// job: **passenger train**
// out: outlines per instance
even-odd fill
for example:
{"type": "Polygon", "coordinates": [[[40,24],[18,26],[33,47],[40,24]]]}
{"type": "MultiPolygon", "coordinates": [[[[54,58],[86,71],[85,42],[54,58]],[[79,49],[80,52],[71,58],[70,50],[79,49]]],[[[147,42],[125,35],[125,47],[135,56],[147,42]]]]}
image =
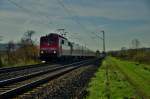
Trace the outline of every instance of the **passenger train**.
{"type": "Polygon", "coordinates": [[[40,39],[40,58],[43,60],[59,59],[64,58],[84,58],[95,57],[96,53],[90,50],[84,46],[79,45],[69,41],[69,40],[61,35],[60,35],[56,33],[51,33],[45,36],[42,36],[40,39]]]}

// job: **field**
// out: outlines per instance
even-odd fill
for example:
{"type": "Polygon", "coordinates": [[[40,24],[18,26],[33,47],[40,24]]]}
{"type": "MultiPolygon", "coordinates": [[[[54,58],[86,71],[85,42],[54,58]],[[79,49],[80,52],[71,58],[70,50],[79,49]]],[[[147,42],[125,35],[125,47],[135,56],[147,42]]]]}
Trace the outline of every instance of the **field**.
{"type": "Polygon", "coordinates": [[[121,60],[111,57],[107,57],[103,62],[102,66],[100,66],[100,67],[94,78],[92,78],[92,79],[87,90],[89,94],[88,94],[86,98],[89,99],[126,99],[130,98],[135,99],[149,99],[150,97],[150,75],[150,67],[147,65],[142,64],[138,64],[134,62],[130,62],[121,60]]]}

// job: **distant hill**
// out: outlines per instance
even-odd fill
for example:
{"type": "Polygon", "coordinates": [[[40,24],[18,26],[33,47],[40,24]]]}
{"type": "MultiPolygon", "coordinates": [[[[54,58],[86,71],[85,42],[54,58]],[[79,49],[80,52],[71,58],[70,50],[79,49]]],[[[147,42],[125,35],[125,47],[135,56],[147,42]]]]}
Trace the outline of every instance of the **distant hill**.
{"type": "MultiPolygon", "coordinates": [[[[3,52],[7,51],[8,45],[9,44],[4,43],[2,44],[0,44],[0,51],[3,52]]],[[[15,46],[14,50],[18,49],[20,46],[20,44],[15,44],[14,48],[15,46]]]]}
{"type": "Polygon", "coordinates": [[[8,44],[0,44],[0,51],[6,51],[7,50],[8,44]]]}
{"type": "MultiPolygon", "coordinates": [[[[2,44],[0,44],[0,52],[6,52],[8,47],[8,44],[4,43],[2,44]]],[[[15,44],[15,46],[14,50],[15,50],[21,47],[21,44],[15,44]]],[[[40,47],[41,46],[37,45],[37,48],[40,49],[40,47]]]]}

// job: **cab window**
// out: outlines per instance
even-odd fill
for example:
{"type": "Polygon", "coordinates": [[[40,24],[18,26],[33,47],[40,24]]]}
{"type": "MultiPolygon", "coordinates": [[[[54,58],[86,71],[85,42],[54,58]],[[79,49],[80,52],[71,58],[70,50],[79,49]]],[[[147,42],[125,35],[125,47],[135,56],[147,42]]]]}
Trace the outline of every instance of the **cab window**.
{"type": "Polygon", "coordinates": [[[63,41],[62,39],[61,44],[64,44],[64,40],[63,41]]]}

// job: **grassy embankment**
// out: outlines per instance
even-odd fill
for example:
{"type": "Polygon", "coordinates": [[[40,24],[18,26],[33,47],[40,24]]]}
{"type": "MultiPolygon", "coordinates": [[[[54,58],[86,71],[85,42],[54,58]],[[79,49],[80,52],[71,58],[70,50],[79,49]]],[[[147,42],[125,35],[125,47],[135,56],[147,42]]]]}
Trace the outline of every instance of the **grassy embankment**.
{"type": "Polygon", "coordinates": [[[2,57],[0,61],[0,68],[6,67],[10,67],[21,66],[28,65],[39,64],[41,62],[39,60],[35,60],[31,59],[26,62],[24,60],[20,59],[17,60],[17,62],[11,63],[8,62],[5,57],[2,57]]]}
{"type": "Polygon", "coordinates": [[[12,51],[12,50],[1,52],[0,53],[0,68],[3,67],[7,67],[20,66],[29,65],[36,64],[40,63],[40,60],[38,60],[38,56],[39,50],[36,45],[30,44],[22,44],[22,45],[21,47],[17,49],[12,51]]]}
{"type": "Polygon", "coordinates": [[[116,57],[120,59],[131,61],[135,61],[136,62],[150,65],[150,57],[149,59],[150,55],[150,51],[147,47],[147,49],[145,48],[142,48],[138,49],[130,49],[126,50],[116,51],[112,52],[114,51],[107,53],[110,55],[114,57],[116,57]]]}
{"type": "Polygon", "coordinates": [[[124,61],[110,57],[107,57],[105,61],[104,59],[102,66],[99,69],[95,76],[91,81],[87,90],[88,90],[89,94],[86,98],[89,99],[103,99],[107,98],[114,99],[120,99],[124,98],[126,99],[131,98],[136,99],[140,99],[143,97],[144,99],[148,99],[149,96],[150,98],[150,67],[143,64],[136,65],[138,64],[135,64],[137,63],[124,61]],[[107,72],[107,66],[108,68],[108,75],[107,72]]]}

